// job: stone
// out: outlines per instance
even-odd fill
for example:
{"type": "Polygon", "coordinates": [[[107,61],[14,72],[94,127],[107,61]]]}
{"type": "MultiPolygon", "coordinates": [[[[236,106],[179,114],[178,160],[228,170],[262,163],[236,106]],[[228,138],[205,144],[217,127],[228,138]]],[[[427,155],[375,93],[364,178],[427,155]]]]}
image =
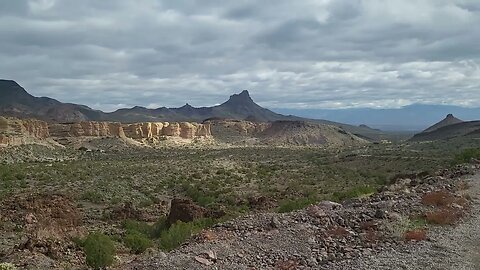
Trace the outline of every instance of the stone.
{"type": "Polygon", "coordinates": [[[200,218],[204,218],[208,216],[209,211],[205,208],[195,204],[192,200],[188,199],[174,198],[171,202],[170,212],[167,218],[167,223],[171,225],[179,221],[186,222],[190,222],[200,218]]]}

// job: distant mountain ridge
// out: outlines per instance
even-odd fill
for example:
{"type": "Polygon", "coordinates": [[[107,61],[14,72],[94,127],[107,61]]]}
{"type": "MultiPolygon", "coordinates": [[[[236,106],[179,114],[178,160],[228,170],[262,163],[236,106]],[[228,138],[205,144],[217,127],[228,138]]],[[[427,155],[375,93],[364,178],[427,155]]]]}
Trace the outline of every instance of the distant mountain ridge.
{"type": "Polygon", "coordinates": [[[354,125],[359,125],[364,124],[374,128],[378,128],[385,131],[408,131],[419,132],[424,130],[448,114],[452,114],[466,121],[471,121],[480,119],[480,108],[472,108],[450,105],[413,104],[398,108],[379,109],[373,108],[328,109],[274,109],[275,112],[286,114],[291,114],[307,118],[313,118],[328,119],[332,121],[354,125]]]}
{"type": "Polygon", "coordinates": [[[245,120],[257,122],[292,121],[306,121],[336,126],[344,129],[349,132],[365,138],[377,140],[386,137],[383,132],[364,126],[359,127],[320,119],[311,119],[288,115],[283,115],[262,107],[255,103],[246,89],[240,93],[232,95],[227,101],[217,106],[196,108],[187,104],[179,108],[168,108],[164,107],[153,109],[137,106],[130,108],[120,109],[111,113],[107,113],[82,105],[60,102],[54,99],[45,97],[35,97],[31,95],[15,81],[9,80],[0,80],[0,115],[11,116],[22,118],[35,118],[52,122],[108,121],[113,121],[126,123],[139,122],[158,122],[175,121],[202,122],[208,119],[224,119],[245,120]]]}

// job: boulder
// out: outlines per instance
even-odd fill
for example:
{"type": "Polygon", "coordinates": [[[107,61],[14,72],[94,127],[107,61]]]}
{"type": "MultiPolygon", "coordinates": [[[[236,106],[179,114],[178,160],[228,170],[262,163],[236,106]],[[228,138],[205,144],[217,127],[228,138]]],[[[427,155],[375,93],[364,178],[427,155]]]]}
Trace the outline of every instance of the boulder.
{"type": "Polygon", "coordinates": [[[177,221],[190,222],[200,218],[204,218],[210,216],[207,209],[196,204],[192,200],[188,199],[174,198],[171,202],[170,212],[167,218],[167,224],[171,225],[177,222],[177,221]]]}

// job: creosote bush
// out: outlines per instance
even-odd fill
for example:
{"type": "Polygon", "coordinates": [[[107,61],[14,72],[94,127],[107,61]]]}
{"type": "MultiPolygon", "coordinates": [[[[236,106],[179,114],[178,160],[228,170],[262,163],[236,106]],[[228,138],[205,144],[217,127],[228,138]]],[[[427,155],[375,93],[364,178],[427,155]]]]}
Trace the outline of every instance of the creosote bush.
{"type": "Polygon", "coordinates": [[[166,251],[170,251],[174,249],[182,244],[187,240],[194,234],[199,232],[203,229],[207,227],[211,226],[216,222],[212,219],[207,219],[199,219],[195,221],[186,223],[179,221],[171,226],[160,234],[160,247],[166,251]]]}
{"type": "Polygon", "coordinates": [[[148,237],[143,234],[136,232],[131,232],[133,233],[128,233],[124,238],[124,242],[126,246],[130,249],[132,253],[139,254],[143,253],[146,249],[153,246],[153,242],[148,237]]]}
{"type": "Polygon", "coordinates": [[[94,232],[89,234],[85,240],[81,244],[83,248],[86,255],[86,260],[88,265],[95,269],[101,269],[106,267],[110,265],[114,262],[115,249],[114,242],[106,235],[98,232],[94,232]]]}

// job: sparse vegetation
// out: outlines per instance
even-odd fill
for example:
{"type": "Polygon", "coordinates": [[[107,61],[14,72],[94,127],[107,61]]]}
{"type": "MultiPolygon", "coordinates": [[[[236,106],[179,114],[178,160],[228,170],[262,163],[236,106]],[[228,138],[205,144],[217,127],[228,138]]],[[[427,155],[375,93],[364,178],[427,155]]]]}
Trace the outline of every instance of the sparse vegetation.
{"type": "Polygon", "coordinates": [[[301,198],[303,199],[299,199],[293,200],[295,199],[287,200],[281,202],[277,210],[277,212],[282,213],[290,212],[292,211],[301,209],[307,206],[316,202],[317,200],[314,198],[301,198]]]}
{"type": "Polygon", "coordinates": [[[137,254],[143,253],[146,249],[153,246],[153,242],[145,235],[141,233],[135,232],[129,232],[124,238],[124,242],[127,247],[130,248],[131,252],[137,254]]]}
{"type": "Polygon", "coordinates": [[[97,232],[95,232],[88,235],[86,239],[83,241],[82,246],[85,252],[86,256],[86,260],[88,265],[95,269],[102,269],[110,265],[114,262],[115,248],[114,244],[110,237],[104,234],[97,232]]]}
{"type": "Polygon", "coordinates": [[[446,208],[442,208],[440,209],[436,209],[430,212],[426,213],[426,219],[429,223],[433,224],[442,225],[450,225],[454,224],[460,220],[463,215],[463,211],[459,210],[460,209],[446,208]]]}
{"type": "Polygon", "coordinates": [[[480,148],[469,148],[460,153],[455,156],[454,163],[456,164],[467,163],[471,162],[472,159],[480,159],[480,148]]]}

